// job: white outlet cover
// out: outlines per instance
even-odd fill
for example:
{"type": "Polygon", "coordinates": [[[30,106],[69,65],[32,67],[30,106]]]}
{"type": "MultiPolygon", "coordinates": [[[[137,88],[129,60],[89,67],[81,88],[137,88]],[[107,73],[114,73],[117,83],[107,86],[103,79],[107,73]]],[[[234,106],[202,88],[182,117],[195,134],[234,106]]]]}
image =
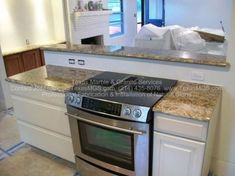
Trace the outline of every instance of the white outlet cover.
{"type": "Polygon", "coordinates": [[[197,81],[204,81],[205,80],[205,76],[203,72],[193,71],[191,73],[191,79],[197,81]]]}

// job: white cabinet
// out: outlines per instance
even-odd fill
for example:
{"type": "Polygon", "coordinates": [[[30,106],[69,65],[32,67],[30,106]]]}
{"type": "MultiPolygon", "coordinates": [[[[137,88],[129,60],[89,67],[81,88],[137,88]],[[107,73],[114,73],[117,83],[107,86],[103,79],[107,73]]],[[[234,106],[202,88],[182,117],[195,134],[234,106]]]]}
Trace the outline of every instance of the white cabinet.
{"type": "Polygon", "coordinates": [[[68,118],[65,114],[66,110],[66,107],[64,103],[64,99],[65,95],[62,93],[57,93],[37,88],[34,88],[11,83],[10,85],[13,103],[14,105],[15,116],[17,119],[20,135],[22,140],[27,143],[31,145],[53,154],[74,163],[75,161],[73,150],[68,118]]]}
{"type": "Polygon", "coordinates": [[[153,166],[152,164],[153,172],[153,176],[207,176],[212,167],[211,168],[211,164],[217,123],[220,113],[221,98],[218,102],[212,115],[210,121],[204,121],[171,115],[158,112],[154,112],[154,125],[153,166]]]}
{"type": "Polygon", "coordinates": [[[186,139],[183,138],[156,132],[154,132],[154,143],[153,166],[153,176],[200,176],[202,171],[203,158],[204,154],[205,143],[195,141],[186,139]]]}

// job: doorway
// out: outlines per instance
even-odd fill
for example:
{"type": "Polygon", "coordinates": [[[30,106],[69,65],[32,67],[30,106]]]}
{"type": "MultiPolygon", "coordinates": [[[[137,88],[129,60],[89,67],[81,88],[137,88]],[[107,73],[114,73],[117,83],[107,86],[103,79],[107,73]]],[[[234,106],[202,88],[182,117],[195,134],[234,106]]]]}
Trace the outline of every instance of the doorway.
{"type": "Polygon", "coordinates": [[[146,4],[145,5],[146,14],[145,12],[145,20],[146,24],[150,23],[160,27],[165,26],[165,0],[145,0],[146,4]]]}
{"type": "Polygon", "coordinates": [[[165,26],[165,0],[137,0],[137,29],[138,33],[139,31],[144,24],[148,24],[150,23],[152,24],[160,27],[165,26]]]}

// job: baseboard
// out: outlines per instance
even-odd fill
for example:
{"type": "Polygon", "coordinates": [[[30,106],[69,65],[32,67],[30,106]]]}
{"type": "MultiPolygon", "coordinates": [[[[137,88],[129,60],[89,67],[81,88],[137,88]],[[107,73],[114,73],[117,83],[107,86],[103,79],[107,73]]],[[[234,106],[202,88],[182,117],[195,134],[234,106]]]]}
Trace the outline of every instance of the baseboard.
{"type": "Polygon", "coordinates": [[[212,166],[213,174],[215,176],[235,176],[235,163],[228,162],[216,159],[217,158],[213,158],[212,166]]]}

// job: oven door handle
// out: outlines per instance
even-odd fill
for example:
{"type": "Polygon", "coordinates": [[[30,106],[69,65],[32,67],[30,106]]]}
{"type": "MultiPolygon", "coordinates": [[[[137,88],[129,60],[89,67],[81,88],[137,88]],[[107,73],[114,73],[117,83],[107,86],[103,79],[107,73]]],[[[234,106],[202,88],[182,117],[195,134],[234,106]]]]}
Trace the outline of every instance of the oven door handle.
{"type": "Polygon", "coordinates": [[[137,135],[142,135],[146,132],[142,131],[129,128],[131,129],[128,129],[118,127],[105,124],[97,122],[87,119],[82,118],[78,116],[67,113],[65,113],[65,115],[70,116],[79,120],[85,122],[95,125],[108,128],[113,130],[122,131],[120,132],[125,132],[137,135]]]}

